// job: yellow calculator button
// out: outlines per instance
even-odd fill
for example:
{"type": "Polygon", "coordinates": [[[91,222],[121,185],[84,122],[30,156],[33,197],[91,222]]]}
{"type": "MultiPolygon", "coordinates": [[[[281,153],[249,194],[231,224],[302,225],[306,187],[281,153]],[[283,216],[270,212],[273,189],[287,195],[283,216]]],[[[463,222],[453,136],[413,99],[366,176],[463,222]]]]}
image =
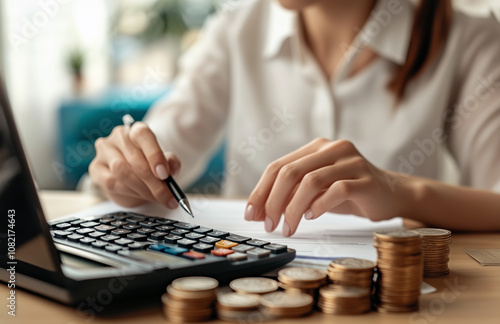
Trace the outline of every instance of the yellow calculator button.
{"type": "Polygon", "coordinates": [[[239,244],[231,241],[225,240],[221,240],[217,242],[216,241],[215,246],[218,248],[225,248],[229,249],[238,245],[239,244]]]}

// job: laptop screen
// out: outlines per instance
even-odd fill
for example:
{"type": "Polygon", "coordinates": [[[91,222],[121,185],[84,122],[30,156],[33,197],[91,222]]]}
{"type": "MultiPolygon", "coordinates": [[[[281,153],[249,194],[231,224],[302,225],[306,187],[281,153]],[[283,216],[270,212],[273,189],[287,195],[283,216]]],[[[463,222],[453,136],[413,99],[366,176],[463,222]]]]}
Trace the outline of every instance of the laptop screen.
{"type": "Polygon", "coordinates": [[[24,153],[21,144],[10,106],[1,79],[0,80],[0,223],[0,259],[6,262],[1,262],[1,267],[8,268],[12,265],[16,267],[17,272],[23,272],[23,270],[39,270],[29,274],[36,277],[44,277],[47,281],[52,274],[60,273],[60,261],[59,256],[51,240],[50,235],[24,153]],[[44,273],[42,269],[49,271],[44,273]]]}

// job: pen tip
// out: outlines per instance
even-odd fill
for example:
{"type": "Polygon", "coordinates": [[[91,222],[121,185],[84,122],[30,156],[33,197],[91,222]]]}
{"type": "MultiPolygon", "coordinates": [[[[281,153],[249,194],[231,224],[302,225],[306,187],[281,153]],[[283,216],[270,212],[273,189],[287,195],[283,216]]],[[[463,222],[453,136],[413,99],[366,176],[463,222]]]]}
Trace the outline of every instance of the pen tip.
{"type": "Polygon", "coordinates": [[[181,199],[179,202],[179,203],[184,210],[193,218],[194,218],[194,215],[192,211],[188,200],[186,199],[181,199]]]}

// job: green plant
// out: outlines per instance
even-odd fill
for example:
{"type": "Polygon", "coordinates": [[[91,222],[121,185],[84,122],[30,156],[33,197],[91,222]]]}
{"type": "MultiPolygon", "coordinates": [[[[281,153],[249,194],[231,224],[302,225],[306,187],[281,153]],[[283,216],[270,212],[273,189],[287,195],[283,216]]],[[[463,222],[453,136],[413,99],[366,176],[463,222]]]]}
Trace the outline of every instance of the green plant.
{"type": "Polygon", "coordinates": [[[79,49],[73,49],[70,53],[68,57],[68,64],[71,71],[73,75],[78,76],[82,74],[82,70],[83,66],[85,60],[83,51],[79,49]]]}

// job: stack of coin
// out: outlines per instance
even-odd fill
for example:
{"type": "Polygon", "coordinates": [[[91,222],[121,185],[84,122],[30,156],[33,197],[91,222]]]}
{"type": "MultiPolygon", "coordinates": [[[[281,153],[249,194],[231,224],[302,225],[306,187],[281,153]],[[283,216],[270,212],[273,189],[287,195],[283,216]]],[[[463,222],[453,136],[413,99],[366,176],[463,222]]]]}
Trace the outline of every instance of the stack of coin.
{"type": "Polygon", "coordinates": [[[299,292],[293,293],[289,293],[281,291],[266,294],[261,296],[260,301],[265,315],[272,317],[286,317],[290,318],[295,317],[299,317],[308,314],[312,311],[314,302],[313,297],[307,294],[299,292]]]}
{"type": "Polygon", "coordinates": [[[278,272],[278,279],[280,282],[280,286],[288,292],[294,292],[305,293],[315,297],[319,288],[325,284],[327,280],[326,278],[326,274],[324,271],[313,268],[301,267],[292,267],[288,268],[284,268],[278,272]]]}
{"type": "Polygon", "coordinates": [[[252,319],[257,319],[262,318],[262,315],[258,308],[260,304],[259,299],[260,299],[259,295],[249,294],[244,294],[229,292],[229,293],[218,294],[216,308],[218,318],[229,322],[245,322],[243,323],[251,322],[252,319]]]}
{"type": "Polygon", "coordinates": [[[247,277],[233,280],[229,285],[231,289],[238,293],[249,294],[264,294],[269,293],[275,291],[279,288],[277,281],[272,279],[267,278],[255,277],[247,277]]]}
{"type": "Polygon", "coordinates": [[[198,322],[209,320],[213,317],[214,309],[214,305],[216,298],[216,290],[218,286],[218,281],[212,278],[206,277],[185,277],[174,280],[167,288],[167,293],[162,296],[162,300],[164,313],[168,320],[175,323],[198,322]]]}
{"type": "Polygon", "coordinates": [[[423,274],[422,240],[420,234],[416,231],[407,230],[401,229],[402,230],[383,231],[375,232],[374,237],[375,241],[374,246],[376,247],[378,256],[377,263],[378,270],[375,295],[375,302],[377,307],[380,312],[406,312],[418,310],[419,302],[420,290],[423,274]]]}
{"type": "Polygon", "coordinates": [[[361,314],[371,310],[371,293],[370,289],[350,286],[342,286],[333,284],[331,285],[320,288],[319,293],[318,307],[320,308],[322,312],[329,314],[361,314]]]}
{"type": "Polygon", "coordinates": [[[371,289],[373,281],[374,270],[376,265],[374,262],[367,260],[355,258],[342,258],[331,261],[328,270],[328,276],[331,282],[337,285],[360,287],[362,288],[371,289]]]}
{"type": "Polygon", "coordinates": [[[448,266],[450,249],[449,245],[451,242],[451,234],[450,230],[430,228],[422,228],[415,230],[419,232],[422,237],[423,244],[424,266],[424,277],[437,277],[446,275],[450,273],[448,266]]]}

